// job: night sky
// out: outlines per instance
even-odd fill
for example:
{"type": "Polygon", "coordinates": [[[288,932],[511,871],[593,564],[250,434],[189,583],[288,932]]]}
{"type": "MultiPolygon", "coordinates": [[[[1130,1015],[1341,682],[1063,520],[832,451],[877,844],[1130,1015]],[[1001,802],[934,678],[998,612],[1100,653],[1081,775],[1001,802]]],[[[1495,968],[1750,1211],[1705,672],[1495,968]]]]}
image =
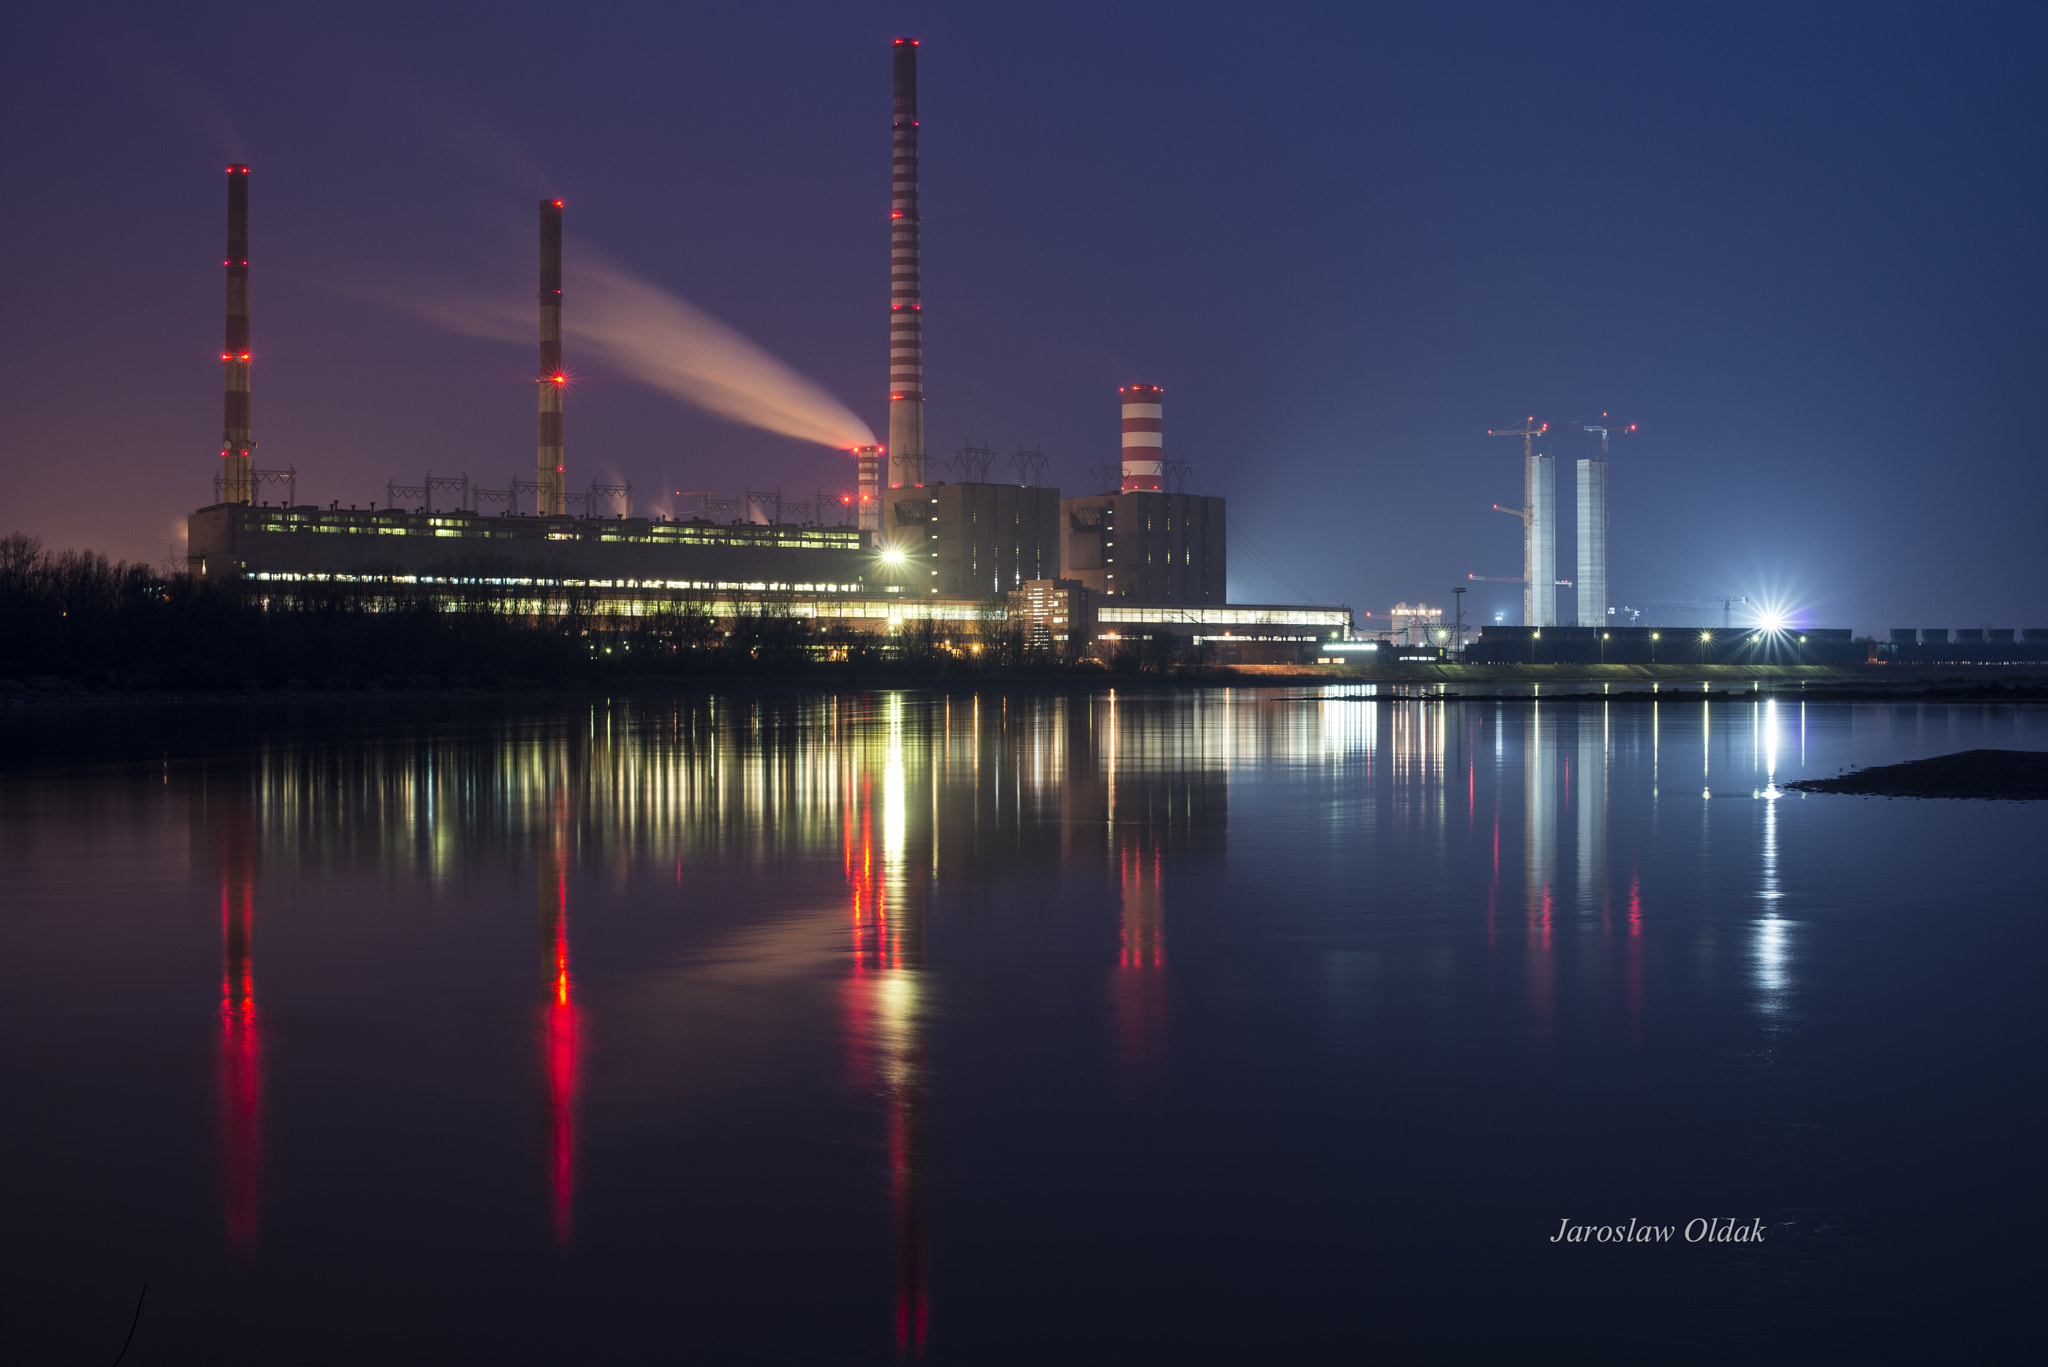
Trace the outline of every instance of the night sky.
{"type": "MultiPolygon", "coordinates": [[[[335,6],[318,18],[245,5],[22,12],[0,59],[7,124],[10,412],[1,528],[134,559],[182,555],[183,515],[208,500],[219,451],[224,165],[250,162],[257,465],[298,467],[300,500],[365,504],[430,469],[500,485],[534,466],[533,346],[451,333],[395,300],[495,299],[532,310],[536,198],[565,198],[568,257],[589,253],[695,303],[885,430],[890,39],[921,39],[929,446],[1042,444],[1065,491],[1094,492],[1089,467],[1117,458],[1119,384],[1164,385],[1168,449],[1231,502],[1233,599],[1346,601],[1361,613],[1447,594],[1468,573],[1519,574],[1519,526],[1488,505],[1520,503],[1519,443],[1483,435],[1532,413],[1557,425],[1608,411],[1643,428],[1613,452],[1613,602],[1730,593],[1772,598],[1818,626],[2048,626],[2040,531],[2048,501],[2048,273],[2043,254],[2047,11],[2038,5],[1364,6],[489,5],[335,6]]],[[[706,414],[571,349],[568,481],[627,477],[649,507],[667,489],[850,488],[847,455],[706,414]]],[[[1551,441],[1568,529],[1572,460],[1595,443],[1574,433],[1551,441]]],[[[1476,584],[1470,614],[1519,613],[1519,586],[1476,584]]]]}

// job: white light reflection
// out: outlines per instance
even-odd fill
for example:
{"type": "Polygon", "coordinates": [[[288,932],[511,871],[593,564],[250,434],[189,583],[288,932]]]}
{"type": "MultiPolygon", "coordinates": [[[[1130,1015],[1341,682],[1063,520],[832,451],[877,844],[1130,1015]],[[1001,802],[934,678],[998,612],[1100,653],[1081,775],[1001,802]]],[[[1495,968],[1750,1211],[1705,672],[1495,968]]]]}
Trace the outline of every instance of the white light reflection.
{"type": "Polygon", "coordinates": [[[1763,760],[1766,774],[1766,796],[1776,797],[1775,776],[1780,746],[1780,727],[1776,701],[1773,699],[1765,703],[1762,731],[1763,760]]]}
{"type": "Polygon", "coordinates": [[[888,699],[887,710],[888,726],[884,770],[883,799],[883,843],[886,862],[893,865],[903,858],[906,835],[906,802],[903,733],[902,695],[893,693],[888,699]]]}
{"type": "Polygon", "coordinates": [[[1754,924],[1751,950],[1753,979],[1758,994],[1757,1007],[1759,1013],[1767,1017],[1779,1017],[1786,1009],[1791,988],[1789,942],[1792,923],[1769,913],[1754,924]]]}
{"type": "MultiPolygon", "coordinates": [[[[1774,789],[1763,804],[1763,832],[1759,897],[1767,904],[1764,914],[1754,923],[1751,949],[1752,971],[1759,1013],[1769,1018],[1784,1013],[1791,988],[1789,938],[1792,924],[1779,916],[1772,904],[1781,899],[1777,829],[1777,806],[1774,789]]],[[[1775,765],[1775,732],[1767,737],[1766,750],[1775,765]]]]}

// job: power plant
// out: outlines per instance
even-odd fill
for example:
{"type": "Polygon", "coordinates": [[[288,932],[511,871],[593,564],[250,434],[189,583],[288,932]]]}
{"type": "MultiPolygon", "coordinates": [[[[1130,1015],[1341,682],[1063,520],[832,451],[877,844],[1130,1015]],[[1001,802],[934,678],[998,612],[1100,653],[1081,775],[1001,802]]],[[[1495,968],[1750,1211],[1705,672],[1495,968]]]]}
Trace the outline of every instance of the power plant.
{"type": "MultiPolygon", "coordinates": [[[[307,588],[372,596],[394,585],[455,600],[489,589],[495,601],[547,612],[569,598],[629,617],[673,606],[682,594],[721,623],[769,612],[826,627],[893,635],[915,624],[1008,622],[1030,639],[1072,655],[1191,646],[1213,661],[1359,663],[1373,657],[1344,606],[1230,603],[1226,499],[1187,491],[1191,466],[1167,445],[1164,388],[1146,381],[1119,388],[1118,458],[1095,465],[1100,492],[1065,497],[1044,478],[1044,454],[1018,451],[1015,480],[991,479],[992,449],[967,444],[935,479],[926,441],[917,41],[893,44],[889,218],[888,442],[851,445],[854,492],[806,502],[748,488],[744,496],[703,495],[697,516],[634,515],[630,483],[569,488],[566,456],[562,198],[539,200],[537,435],[534,475],[491,491],[429,470],[418,485],[388,483],[385,507],[298,504],[295,467],[258,469],[252,415],[249,167],[228,166],[223,433],[214,502],[188,516],[188,568],[201,578],[246,580],[267,594],[307,588]],[[286,494],[275,505],[259,496],[271,484],[286,494]],[[437,492],[454,494],[457,506],[435,508],[437,492]],[[496,500],[504,512],[485,516],[477,505],[496,500]],[[845,520],[826,524],[836,502],[845,520]]],[[[1550,426],[1533,419],[1488,435],[1522,438],[1522,506],[1503,510],[1522,522],[1522,622],[1483,627],[1463,658],[1504,664],[1841,662],[1865,657],[1914,662],[2033,659],[2048,652],[2048,632],[1896,630],[1889,645],[1853,641],[1843,629],[1788,631],[1615,626],[1609,561],[1611,436],[1636,431],[1605,416],[1565,427],[1600,438],[1599,455],[1576,460],[1576,579],[1558,578],[1558,505],[1550,426]],[[1570,625],[1556,606],[1559,587],[1575,589],[1570,625]]],[[[1383,636],[1399,659],[1440,659],[1463,642],[1463,627],[1432,608],[1402,608],[1383,636]]]]}
{"type": "Polygon", "coordinates": [[[777,494],[727,498],[706,494],[698,517],[633,516],[629,484],[568,489],[563,412],[563,199],[539,201],[538,427],[534,478],[483,491],[460,475],[387,486],[389,500],[417,499],[418,507],[269,504],[255,495],[266,478],[292,487],[296,473],[254,470],[249,411],[247,166],[230,167],[226,416],[216,502],[189,515],[188,567],[200,577],[250,580],[283,591],[294,585],[374,587],[400,583],[453,597],[486,585],[542,606],[573,590],[630,616],[689,594],[720,619],[758,611],[768,597],[789,617],[888,633],[916,620],[985,621],[1014,615],[1024,628],[1085,654],[1099,642],[1222,645],[1222,658],[1301,658],[1352,627],[1348,608],[1227,603],[1225,499],[1185,492],[1187,465],[1165,456],[1162,389],[1139,383],[1121,389],[1121,458],[1104,493],[1062,500],[1059,489],[1030,482],[1044,456],[1019,452],[1017,482],[991,481],[987,448],[964,448],[945,480],[931,478],[925,434],[917,40],[896,39],[892,56],[888,445],[854,445],[855,493],[840,500],[852,525],[825,526],[826,499],[792,505],[777,494]],[[454,491],[459,507],[434,509],[435,490],[454,491]],[[503,502],[503,516],[479,513],[483,500],[503,502]],[[743,520],[714,522],[713,510],[738,512],[743,520]],[[521,512],[521,493],[532,492],[532,515],[521,512]],[[797,523],[782,520],[792,506],[807,514],[797,523]],[[616,516],[601,515],[611,498],[622,504],[616,516]]]}

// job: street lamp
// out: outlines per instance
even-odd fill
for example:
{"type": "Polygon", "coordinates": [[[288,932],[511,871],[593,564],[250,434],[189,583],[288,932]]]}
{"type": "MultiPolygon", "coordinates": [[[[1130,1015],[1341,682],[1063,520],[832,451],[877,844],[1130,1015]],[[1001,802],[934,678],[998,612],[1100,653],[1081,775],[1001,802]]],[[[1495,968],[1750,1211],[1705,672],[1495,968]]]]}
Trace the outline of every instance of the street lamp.
{"type": "Polygon", "coordinates": [[[1650,640],[1651,644],[1650,649],[1651,663],[1655,664],[1655,656],[1656,642],[1661,639],[1660,633],[1653,631],[1650,636],[1650,640]]]}

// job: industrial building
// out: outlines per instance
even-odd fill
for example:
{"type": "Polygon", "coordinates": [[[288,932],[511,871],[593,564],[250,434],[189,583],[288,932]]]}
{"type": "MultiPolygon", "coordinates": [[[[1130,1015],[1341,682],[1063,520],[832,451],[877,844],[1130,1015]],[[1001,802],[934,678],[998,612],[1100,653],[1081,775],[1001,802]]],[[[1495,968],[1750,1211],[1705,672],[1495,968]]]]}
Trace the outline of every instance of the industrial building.
{"type": "Polygon", "coordinates": [[[1004,595],[1029,581],[1056,578],[1060,572],[1059,492],[1052,488],[980,482],[940,483],[888,491],[888,527],[880,544],[892,571],[901,556],[903,589],[948,598],[986,598],[1004,595]]]}
{"type": "Polygon", "coordinates": [[[1900,663],[1958,663],[1983,664],[2048,661],[2048,628],[2023,629],[1976,627],[1951,630],[1946,628],[1890,629],[1889,642],[1880,648],[1879,658],[1900,663]]]}
{"type": "Polygon", "coordinates": [[[849,527],[709,523],[697,520],[488,517],[462,511],[421,512],[225,504],[199,510],[189,517],[188,561],[194,573],[207,578],[261,577],[348,582],[419,579],[638,585],[791,593],[852,594],[883,591],[864,533],[849,527]]]}
{"type": "Polygon", "coordinates": [[[1224,498],[1165,491],[1162,487],[1168,462],[1163,450],[1163,391],[1152,385],[1133,385],[1121,389],[1123,437],[1120,489],[1116,492],[1061,500],[1061,571],[1104,599],[1144,604],[1221,605],[1227,601],[1227,530],[1224,498]]]}
{"type": "Polygon", "coordinates": [[[1206,606],[1140,605],[1098,600],[1095,607],[1095,639],[1098,644],[1135,640],[1165,640],[1205,649],[1215,663],[1307,663],[1317,658],[1329,642],[1347,637],[1352,627],[1351,614],[1345,607],[1246,604],[1206,606]]]}
{"type": "Polygon", "coordinates": [[[1095,637],[1094,602],[1093,593],[1077,581],[1065,579],[1040,579],[1026,582],[1008,595],[1008,620],[1022,624],[1030,644],[1037,648],[1082,654],[1095,637]]]}
{"type": "Polygon", "coordinates": [[[1752,628],[1720,629],[1693,627],[1549,627],[1485,625],[1463,656],[1467,663],[1532,664],[1840,664],[1864,662],[1869,656],[1869,644],[1856,642],[1848,628],[1769,631],[1752,628]]]}

